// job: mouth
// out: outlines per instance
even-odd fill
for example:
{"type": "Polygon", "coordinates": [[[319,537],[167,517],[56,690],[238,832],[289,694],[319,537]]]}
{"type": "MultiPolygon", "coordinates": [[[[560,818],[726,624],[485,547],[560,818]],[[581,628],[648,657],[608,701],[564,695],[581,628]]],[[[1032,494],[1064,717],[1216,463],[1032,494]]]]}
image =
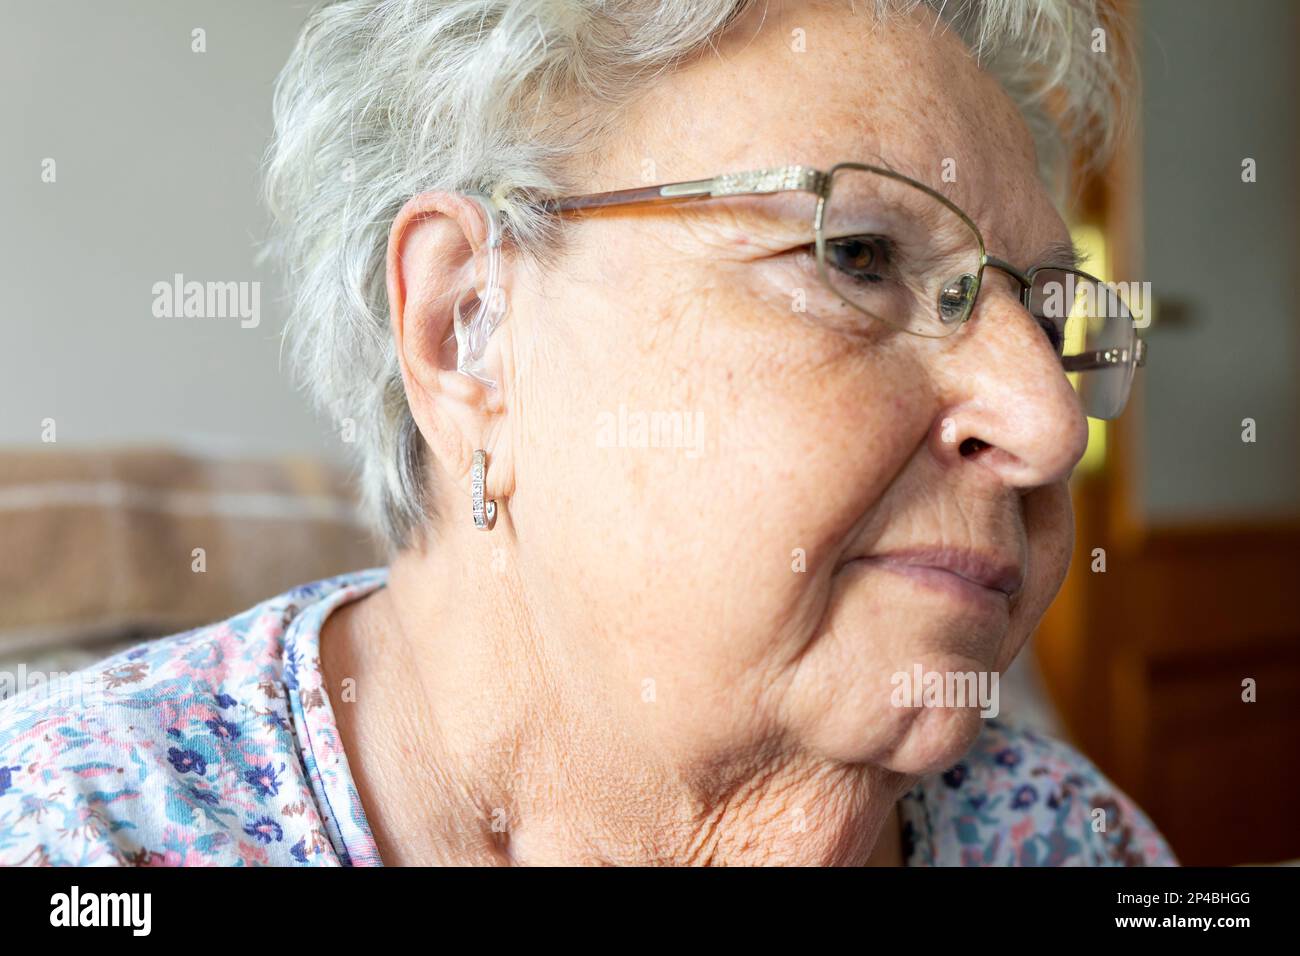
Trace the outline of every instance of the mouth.
{"type": "Polygon", "coordinates": [[[874,565],[909,576],[921,582],[938,588],[984,599],[994,598],[1005,602],[1016,596],[1024,585],[1024,573],[1019,562],[990,552],[949,548],[913,548],[858,557],[852,561],[874,565]]]}

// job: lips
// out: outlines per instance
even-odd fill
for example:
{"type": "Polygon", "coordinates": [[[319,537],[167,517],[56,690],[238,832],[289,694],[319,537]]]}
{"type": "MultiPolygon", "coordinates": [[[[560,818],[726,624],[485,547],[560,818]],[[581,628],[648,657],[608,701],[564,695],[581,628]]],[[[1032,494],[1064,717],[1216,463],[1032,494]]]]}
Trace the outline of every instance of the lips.
{"type": "Polygon", "coordinates": [[[1019,561],[990,552],[950,548],[926,548],[922,547],[882,552],[855,559],[892,567],[901,570],[912,569],[946,573],[983,588],[1010,597],[1016,596],[1024,584],[1024,573],[1019,561]]]}

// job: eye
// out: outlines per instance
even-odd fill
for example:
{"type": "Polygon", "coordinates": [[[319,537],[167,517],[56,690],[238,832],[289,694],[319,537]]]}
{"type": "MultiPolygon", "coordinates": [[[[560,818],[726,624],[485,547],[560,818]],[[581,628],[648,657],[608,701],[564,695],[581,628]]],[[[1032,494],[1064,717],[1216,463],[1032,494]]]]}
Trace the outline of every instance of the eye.
{"type": "Polygon", "coordinates": [[[888,271],[892,255],[892,245],[886,237],[875,235],[854,235],[827,240],[825,248],[826,264],[856,281],[871,283],[881,282],[888,271]]]}
{"type": "Polygon", "coordinates": [[[1038,315],[1036,318],[1052,346],[1057,355],[1062,355],[1064,347],[1064,331],[1053,320],[1038,315]]]}

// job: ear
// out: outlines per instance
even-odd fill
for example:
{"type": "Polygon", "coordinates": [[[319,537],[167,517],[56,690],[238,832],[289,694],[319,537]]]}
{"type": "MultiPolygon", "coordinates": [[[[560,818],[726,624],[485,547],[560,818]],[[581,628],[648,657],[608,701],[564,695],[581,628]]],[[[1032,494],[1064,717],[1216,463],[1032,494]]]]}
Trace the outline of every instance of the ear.
{"type": "MultiPolygon", "coordinates": [[[[489,460],[487,498],[505,498],[510,492],[509,456],[493,454],[504,442],[501,437],[505,409],[501,390],[459,371],[454,322],[457,300],[463,315],[469,316],[480,307],[486,271],[488,224],[485,212],[476,200],[452,192],[430,192],[411,198],[399,212],[391,228],[387,252],[387,285],[391,326],[409,408],[439,470],[468,497],[473,451],[487,449],[489,460]]],[[[504,382],[501,336],[495,334],[484,359],[490,379],[504,382]]]]}

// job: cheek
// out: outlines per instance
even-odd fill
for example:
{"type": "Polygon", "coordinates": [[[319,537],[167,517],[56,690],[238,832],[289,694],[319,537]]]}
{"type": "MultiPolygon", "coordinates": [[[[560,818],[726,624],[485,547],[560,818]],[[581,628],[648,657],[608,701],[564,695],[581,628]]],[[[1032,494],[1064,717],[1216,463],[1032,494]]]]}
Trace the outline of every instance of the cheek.
{"type": "Polygon", "coordinates": [[[1024,498],[1025,518],[1029,544],[1032,582],[1035,589],[1041,591],[1042,599],[1048,603],[1062,584],[1070,562],[1074,539],[1073,509],[1068,487],[1064,481],[1038,489],[1024,498]]]}
{"type": "Polygon", "coordinates": [[[813,327],[750,286],[728,281],[726,268],[712,283],[657,298],[627,296],[585,306],[596,324],[571,356],[571,379],[559,392],[554,413],[569,463],[557,488],[528,490],[529,475],[520,475],[520,493],[547,510],[548,531],[569,541],[567,569],[580,568],[590,604],[617,618],[616,632],[641,639],[662,666],[675,653],[696,664],[716,653],[716,668],[740,669],[796,654],[808,640],[829,596],[829,569],[923,438],[928,421],[913,364],[903,349],[867,348],[813,327]]]}
{"type": "Polygon", "coordinates": [[[1061,483],[1037,489],[1024,497],[1024,516],[1028,545],[1028,562],[1025,588],[1013,615],[1012,624],[999,656],[999,669],[1005,670],[1019,653],[1057,594],[1068,571],[1074,542],[1073,508],[1067,484],[1061,483]]]}

